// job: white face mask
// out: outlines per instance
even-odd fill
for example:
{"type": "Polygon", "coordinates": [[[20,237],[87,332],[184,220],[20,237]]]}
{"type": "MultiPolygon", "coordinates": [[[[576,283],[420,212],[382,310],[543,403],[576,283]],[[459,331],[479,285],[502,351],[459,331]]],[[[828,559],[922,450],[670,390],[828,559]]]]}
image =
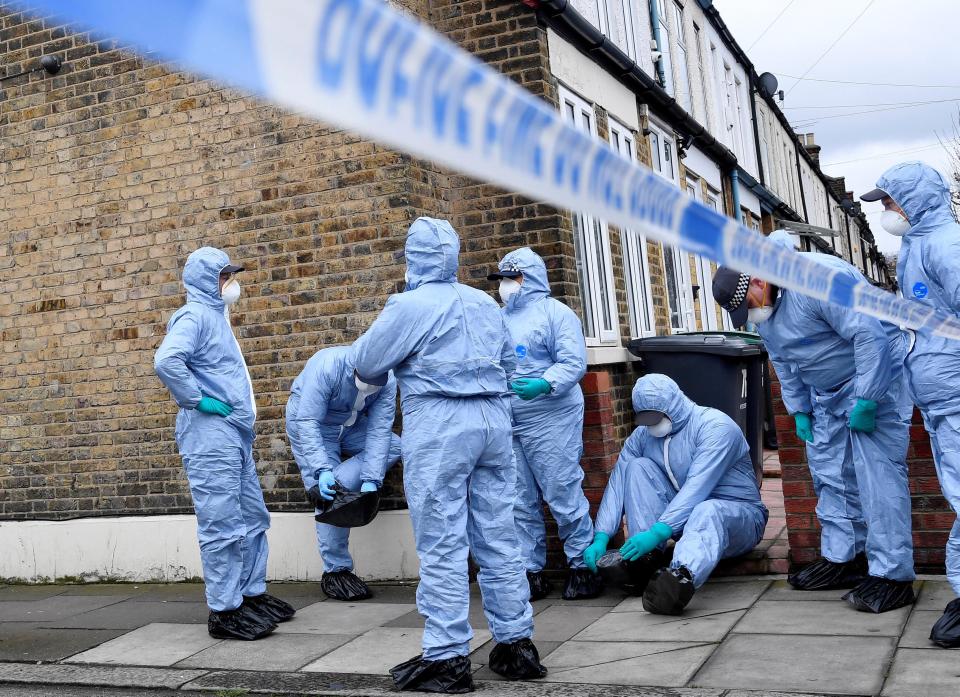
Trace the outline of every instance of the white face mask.
{"type": "Polygon", "coordinates": [[[355,376],[355,385],[359,392],[363,394],[369,394],[375,392],[379,389],[379,386],[369,384],[364,382],[357,376],[355,376]]]}
{"type": "Polygon", "coordinates": [[[500,297],[504,304],[506,304],[512,296],[516,294],[521,289],[521,284],[515,280],[506,278],[500,280],[498,292],[500,297]]]}
{"type": "Polygon", "coordinates": [[[224,285],[221,291],[221,296],[226,306],[229,306],[235,303],[239,298],[241,294],[241,289],[239,283],[234,278],[224,285]]]}
{"type": "Polygon", "coordinates": [[[753,308],[748,309],[747,317],[748,321],[754,324],[759,324],[769,319],[772,315],[774,311],[774,308],[770,306],[763,306],[765,307],[753,308]]]}
{"type": "Polygon", "coordinates": [[[673,429],[673,425],[671,420],[666,416],[661,419],[661,421],[653,425],[647,427],[648,432],[653,436],[659,438],[665,437],[671,433],[673,429]]]}
{"type": "Polygon", "coordinates": [[[911,226],[909,222],[904,216],[897,212],[892,210],[885,210],[881,213],[880,220],[881,227],[890,234],[900,237],[906,234],[909,230],[911,226]]]}

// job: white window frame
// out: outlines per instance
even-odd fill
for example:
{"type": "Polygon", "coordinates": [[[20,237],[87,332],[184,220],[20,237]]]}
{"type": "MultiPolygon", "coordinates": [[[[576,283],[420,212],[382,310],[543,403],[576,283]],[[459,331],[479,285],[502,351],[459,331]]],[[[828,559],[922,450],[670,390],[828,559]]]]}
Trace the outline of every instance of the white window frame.
{"type": "Polygon", "coordinates": [[[625,53],[634,61],[638,61],[637,48],[637,37],[635,36],[636,22],[634,18],[632,0],[596,0],[598,15],[598,29],[617,46],[617,43],[612,34],[610,23],[611,7],[618,3],[622,9],[624,21],[624,28],[627,45],[623,48],[625,53]]]}
{"type": "MultiPolygon", "coordinates": [[[[672,333],[683,333],[696,330],[695,314],[691,286],[689,256],[677,247],[661,243],[661,249],[664,266],[664,278],[669,283],[668,263],[671,267],[676,284],[678,308],[671,307],[669,288],[667,290],[667,302],[672,333]],[[674,326],[674,316],[678,322],[674,326]]],[[[679,170],[677,162],[677,151],[675,138],[663,127],[651,121],[649,125],[651,152],[653,159],[653,170],[679,188],[679,170]],[[669,170],[665,171],[664,166],[667,161],[669,155],[669,170]]]]}
{"type": "Polygon", "coordinates": [[[669,27],[669,22],[667,18],[666,8],[667,4],[666,0],[655,0],[657,3],[660,40],[658,48],[661,54],[661,63],[664,74],[664,82],[663,89],[671,96],[675,96],[675,89],[673,81],[673,64],[671,56],[671,45],[669,27]]]}
{"type": "MultiPolygon", "coordinates": [[[[636,230],[621,228],[620,233],[628,302],[631,338],[648,337],[656,334],[655,316],[652,296],[646,236],[636,230]]],[[[635,136],[629,128],[612,117],[608,117],[610,145],[616,152],[632,162],[636,162],[635,136]]]]}
{"type": "Polygon", "coordinates": [[[678,50],[676,100],[688,113],[692,114],[693,89],[690,78],[684,19],[684,9],[681,3],[673,1],[673,15],[675,26],[676,45],[678,50]]]}
{"type": "MultiPolygon", "coordinates": [[[[578,279],[581,292],[581,302],[586,346],[619,345],[619,319],[617,310],[608,227],[606,222],[583,212],[571,211],[574,225],[574,239],[578,279]]],[[[596,115],[593,105],[561,84],[558,90],[562,120],[596,137],[596,115]]]]}
{"type": "MultiPolygon", "coordinates": [[[[713,274],[710,260],[700,255],[694,255],[694,260],[699,288],[698,298],[699,304],[700,325],[703,331],[715,331],[719,329],[716,312],[712,298],[712,280],[713,274]]],[[[687,169],[686,180],[686,193],[697,201],[704,203],[702,189],[702,178],[687,169]]]]}
{"type": "MultiPolygon", "coordinates": [[[[708,185],[708,192],[705,203],[709,207],[719,214],[723,215],[723,211],[720,204],[721,196],[720,192],[714,189],[708,185]]],[[[720,313],[723,331],[735,331],[728,312],[722,310],[720,313]]],[[[712,298],[712,280],[710,292],[712,298]]]]}
{"type": "Polygon", "coordinates": [[[701,28],[696,22],[692,22],[694,47],[698,77],[698,88],[703,100],[703,105],[702,122],[708,126],[708,130],[712,131],[710,101],[708,97],[708,82],[703,50],[703,37],[701,28]]]}

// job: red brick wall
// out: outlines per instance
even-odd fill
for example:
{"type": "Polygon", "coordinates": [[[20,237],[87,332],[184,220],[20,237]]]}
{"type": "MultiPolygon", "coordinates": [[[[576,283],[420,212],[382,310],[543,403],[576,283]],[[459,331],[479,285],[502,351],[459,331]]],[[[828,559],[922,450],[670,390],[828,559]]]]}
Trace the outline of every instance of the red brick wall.
{"type": "MultiPolygon", "coordinates": [[[[918,412],[915,411],[911,428],[908,455],[909,478],[913,513],[913,534],[916,570],[920,572],[944,573],[944,547],[955,517],[941,494],[934,466],[929,440],[918,412]]],[[[771,368],[772,389],[777,430],[791,562],[795,568],[819,557],[820,529],[815,513],[816,498],[806,461],[805,449],[794,433],[794,421],[787,413],[780,396],[780,386],[771,368]]]]}

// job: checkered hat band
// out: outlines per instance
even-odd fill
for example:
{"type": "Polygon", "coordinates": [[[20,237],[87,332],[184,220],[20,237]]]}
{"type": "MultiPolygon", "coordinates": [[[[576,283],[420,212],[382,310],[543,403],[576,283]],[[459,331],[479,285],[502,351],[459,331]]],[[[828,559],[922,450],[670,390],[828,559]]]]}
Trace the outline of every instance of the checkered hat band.
{"type": "Polygon", "coordinates": [[[736,288],[729,301],[724,305],[724,309],[731,312],[737,309],[745,299],[749,288],[750,278],[749,274],[740,274],[736,288]]]}

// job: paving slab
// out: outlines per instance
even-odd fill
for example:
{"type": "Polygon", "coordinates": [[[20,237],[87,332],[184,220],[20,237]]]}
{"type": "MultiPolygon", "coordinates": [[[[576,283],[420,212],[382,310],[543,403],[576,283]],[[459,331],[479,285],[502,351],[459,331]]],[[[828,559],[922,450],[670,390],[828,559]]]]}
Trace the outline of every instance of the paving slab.
{"type": "Polygon", "coordinates": [[[373,595],[372,602],[381,603],[387,603],[416,604],[416,596],[417,584],[395,585],[384,585],[370,584],[369,586],[373,595]]]}
{"type": "Polygon", "coordinates": [[[0,661],[51,661],[60,660],[103,643],[122,634],[125,630],[85,630],[51,629],[42,624],[22,623],[8,623],[0,626],[0,661]]]}
{"type": "Polygon", "coordinates": [[[64,586],[60,585],[20,585],[14,584],[0,587],[0,602],[12,600],[18,600],[22,601],[31,600],[39,600],[52,597],[63,593],[64,586]]]}
{"type": "Polygon", "coordinates": [[[960,655],[954,650],[898,649],[882,692],[883,697],[956,697],[960,691],[960,655]]]}
{"type": "MultiPolygon", "coordinates": [[[[932,627],[942,614],[940,611],[914,610],[910,616],[899,642],[899,648],[931,649],[942,651],[944,650],[930,641],[929,637],[932,627]]],[[[960,693],[960,682],[958,682],[958,693],[960,693]]]]}
{"type": "Polygon", "coordinates": [[[685,685],[715,649],[716,644],[698,644],[686,642],[594,642],[570,641],[563,644],[542,661],[550,671],[544,681],[553,682],[568,682],[598,684],[639,685],[669,687],[679,687],[685,685]]]}
{"type": "Polygon", "coordinates": [[[42,599],[21,601],[15,600],[0,602],[0,622],[14,622],[18,621],[33,622],[44,622],[61,620],[125,600],[124,596],[71,596],[57,595],[42,599]]]}
{"type": "Polygon", "coordinates": [[[11,682],[36,684],[101,685],[120,687],[167,688],[176,689],[187,683],[201,678],[206,672],[201,670],[139,667],[91,666],[60,664],[47,664],[43,665],[16,663],[0,663],[0,682],[11,682]]]}
{"type": "Polygon", "coordinates": [[[208,668],[213,669],[235,669],[265,671],[294,671],[350,641],[353,637],[348,635],[284,634],[273,634],[255,642],[222,641],[177,663],[176,667],[208,668]]]}
{"type": "Polygon", "coordinates": [[[677,616],[656,615],[643,612],[624,612],[608,614],[573,637],[577,641],[619,642],[628,641],[654,641],[715,642],[720,641],[740,619],[744,615],[745,610],[732,610],[698,614],[694,613],[677,616]]]}
{"type": "Polygon", "coordinates": [[[412,612],[416,607],[402,603],[376,603],[368,600],[354,603],[328,601],[311,605],[298,611],[293,620],[280,624],[275,633],[310,634],[345,634],[356,636],[412,612]]]}
{"type": "Polygon", "coordinates": [[[109,583],[92,583],[90,584],[74,584],[62,586],[64,596],[122,596],[128,598],[134,597],[148,593],[151,589],[151,584],[109,583]]]}
{"type": "MultiPolygon", "coordinates": [[[[770,581],[730,582],[710,581],[697,591],[687,608],[686,612],[744,609],[751,607],[766,590],[770,585],[770,581]]],[[[633,596],[624,600],[612,610],[613,612],[636,611],[643,611],[642,598],[633,596]]]]}
{"type": "Polygon", "coordinates": [[[150,584],[146,592],[142,594],[138,594],[135,599],[144,601],[199,602],[206,602],[204,583],[172,583],[170,584],[150,584]]]}
{"type": "MultiPolygon", "coordinates": [[[[390,668],[421,653],[422,630],[413,628],[380,627],[367,632],[302,668],[303,672],[332,672],[382,675],[388,673],[390,668]]],[[[475,650],[491,639],[490,632],[485,630],[474,630],[474,637],[471,643],[471,650],[475,650]]]]}
{"type": "MultiPolygon", "coordinates": [[[[215,671],[207,674],[184,686],[184,690],[225,691],[274,695],[362,695],[366,697],[397,697],[397,692],[391,679],[385,675],[357,675],[330,673],[276,673],[245,671],[215,671]]],[[[539,681],[494,682],[476,681],[477,694],[503,697],[622,697],[722,697],[723,690],[674,688],[631,688],[626,692],[623,686],[550,683],[539,681]]]]}
{"type": "Polygon", "coordinates": [[[539,641],[565,641],[571,638],[601,618],[608,614],[610,608],[601,606],[581,606],[567,604],[552,606],[543,610],[535,616],[534,627],[534,639],[539,645],[539,641]]]}
{"type": "Polygon", "coordinates": [[[895,639],[887,637],[787,636],[734,634],[725,640],[691,681],[689,686],[732,688],[747,690],[763,690],[864,695],[876,694],[880,690],[887,666],[893,655],[895,639]]]}
{"type": "MultiPolygon", "coordinates": [[[[423,628],[425,623],[425,618],[415,609],[403,615],[382,625],[386,627],[409,628],[423,628]]],[[[471,599],[471,603],[468,616],[469,622],[474,629],[480,629],[488,627],[488,623],[479,599],[471,599]]]]}
{"type": "Polygon", "coordinates": [[[69,663],[89,663],[138,666],[170,666],[222,641],[209,635],[205,624],[181,624],[153,623],[128,633],[68,659],[69,663]]]}
{"type": "Polygon", "coordinates": [[[734,629],[734,633],[761,634],[789,634],[871,636],[899,636],[912,607],[905,607],[880,614],[857,611],[845,603],[827,602],[815,603],[800,601],[760,601],[747,612],[743,619],[734,629]]]}
{"type": "Polygon", "coordinates": [[[191,624],[206,623],[210,611],[205,603],[164,601],[143,601],[139,602],[129,600],[49,623],[51,627],[66,628],[109,629],[134,629],[153,623],[182,624],[191,624]]]}
{"type": "Polygon", "coordinates": [[[945,581],[936,581],[928,580],[923,582],[923,585],[920,591],[915,608],[919,610],[925,610],[936,611],[942,614],[947,604],[957,597],[950,585],[945,581]]]}
{"type": "Polygon", "coordinates": [[[764,601],[831,601],[842,602],[841,597],[847,593],[848,589],[820,591],[800,591],[795,589],[785,580],[777,580],[772,582],[761,598],[764,601]]]}

